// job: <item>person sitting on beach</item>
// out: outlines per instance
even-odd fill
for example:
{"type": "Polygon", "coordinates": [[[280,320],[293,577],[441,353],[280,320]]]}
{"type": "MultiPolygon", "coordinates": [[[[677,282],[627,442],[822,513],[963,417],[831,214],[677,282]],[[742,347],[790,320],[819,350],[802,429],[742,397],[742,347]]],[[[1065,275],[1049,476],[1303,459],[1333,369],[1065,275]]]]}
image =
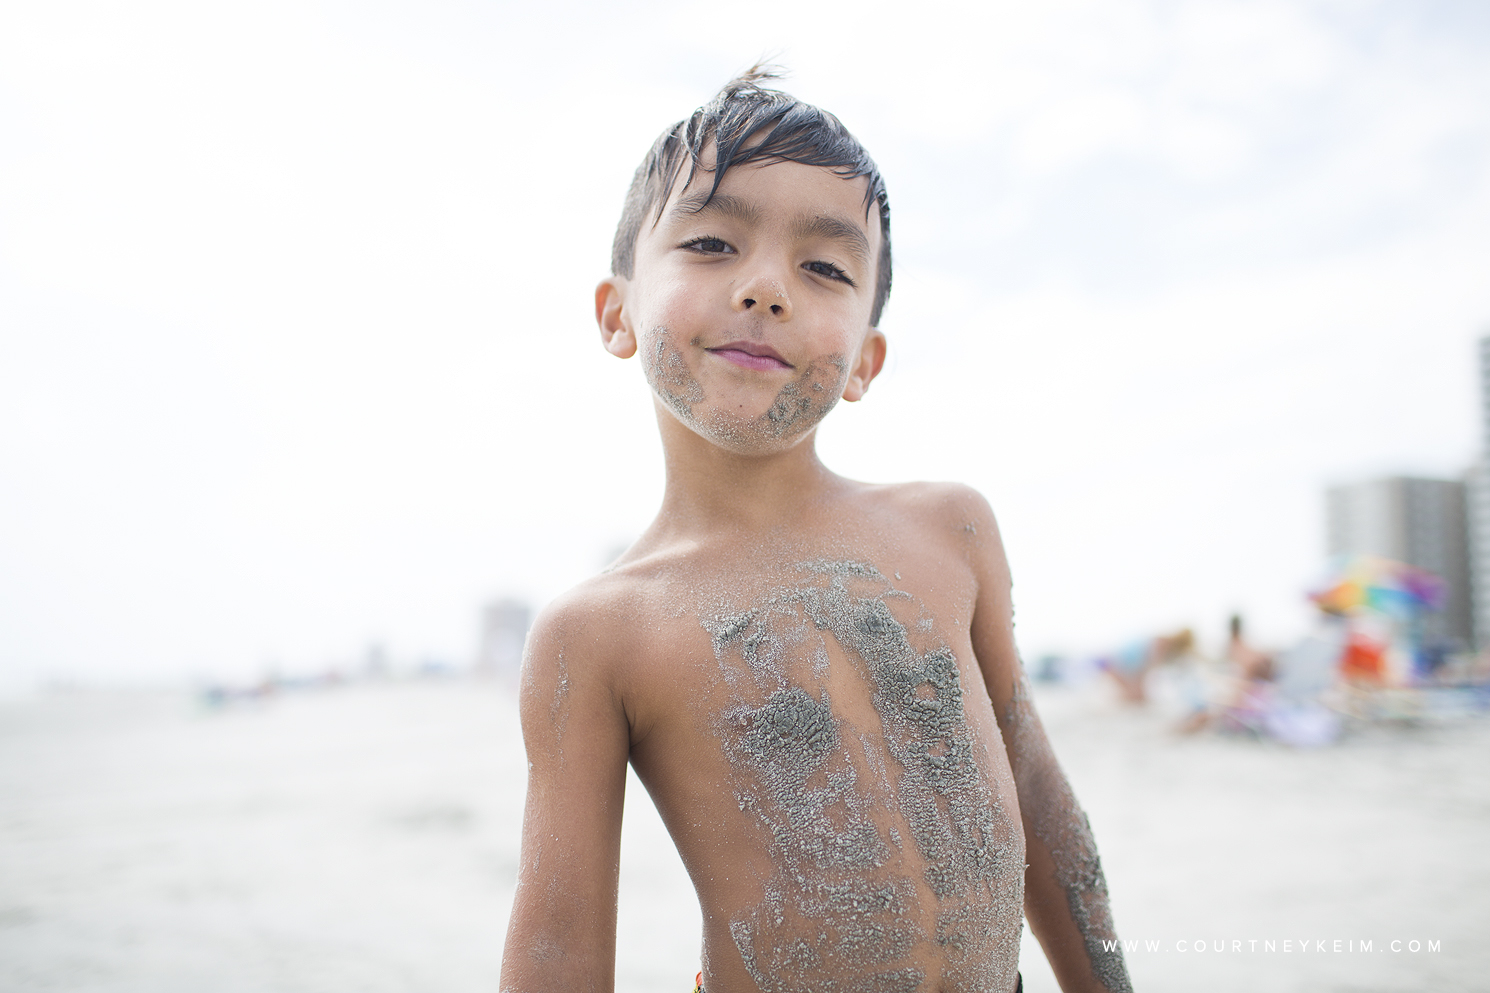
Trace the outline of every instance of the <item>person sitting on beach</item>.
{"type": "Polygon", "coordinates": [[[1255,731],[1261,727],[1272,701],[1271,684],[1276,672],[1274,656],[1255,648],[1245,636],[1241,614],[1232,614],[1229,621],[1227,646],[1223,657],[1225,672],[1213,688],[1197,677],[1191,681],[1185,696],[1191,710],[1178,724],[1176,729],[1183,733],[1194,733],[1212,725],[1227,730],[1247,729],[1255,731]]]}
{"type": "Polygon", "coordinates": [[[1239,613],[1230,616],[1226,659],[1234,667],[1237,678],[1247,683],[1272,681],[1275,676],[1275,662],[1273,656],[1256,648],[1245,638],[1243,620],[1239,613]]]}
{"type": "Polygon", "coordinates": [[[1226,730],[1245,731],[1259,735],[1263,734],[1270,714],[1276,706],[1274,681],[1276,672],[1274,657],[1254,647],[1245,637],[1241,615],[1231,616],[1226,658],[1232,669],[1231,690],[1221,709],[1219,724],[1226,730]]]}
{"type": "Polygon", "coordinates": [[[1125,645],[1117,651],[1098,659],[1098,667],[1113,679],[1124,703],[1143,704],[1147,702],[1147,681],[1151,672],[1160,666],[1177,661],[1194,650],[1194,633],[1187,627],[1171,634],[1136,640],[1125,645]]]}
{"type": "Polygon", "coordinates": [[[883,366],[887,338],[877,327],[891,284],[888,200],[878,167],[834,116],[763,84],[773,75],[755,68],[657,140],[634,177],[614,243],[612,276],[599,283],[594,304],[604,348],[622,360],[638,355],[655,403],[667,477],[661,508],[651,526],[610,568],[548,605],[534,625],[525,653],[519,703],[529,765],[520,865],[499,988],[509,992],[613,989],[620,833],[628,760],[655,803],[696,889],[703,918],[701,987],[711,993],[1017,991],[1022,916],[1027,917],[1064,990],[1130,990],[1092,832],[1048,743],[1015,651],[1009,571],[992,510],[974,490],[951,484],[870,485],[834,475],[815,454],[815,428],[839,400],[860,401],[883,366]]]}

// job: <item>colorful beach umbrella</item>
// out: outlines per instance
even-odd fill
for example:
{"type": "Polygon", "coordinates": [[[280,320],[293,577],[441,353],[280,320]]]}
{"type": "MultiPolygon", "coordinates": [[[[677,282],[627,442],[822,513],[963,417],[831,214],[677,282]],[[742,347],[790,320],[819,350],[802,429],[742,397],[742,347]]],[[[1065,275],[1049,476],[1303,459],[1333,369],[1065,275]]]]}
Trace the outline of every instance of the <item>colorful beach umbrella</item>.
{"type": "Polygon", "coordinates": [[[1324,612],[1344,616],[1372,613],[1395,617],[1410,617],[1424,612],[1442,609],[1446,598],[1447,583],[1431,572],[1392,560],[1373,556],[1356,556],[1340,566],[1322,588],[1309,594],[1311,600],[1324,612]]]}

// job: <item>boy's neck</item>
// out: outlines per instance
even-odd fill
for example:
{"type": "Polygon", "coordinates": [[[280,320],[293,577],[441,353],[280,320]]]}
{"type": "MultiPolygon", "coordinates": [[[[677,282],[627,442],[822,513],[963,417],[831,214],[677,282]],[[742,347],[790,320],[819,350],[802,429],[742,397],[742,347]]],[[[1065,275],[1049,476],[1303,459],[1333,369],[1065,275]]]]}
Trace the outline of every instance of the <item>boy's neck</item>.
{"type": "Polygon", "coordinates": [[[727,529],[733,533],[774,532],[797,521],[842,480],[823,465],[815,452],[815,429],[790,449],[766,455],[741,455],[722,448],[681,425],[667,413],[659,413],[666,472],[666,488],[656,524],[680,538],[727,529]]]}

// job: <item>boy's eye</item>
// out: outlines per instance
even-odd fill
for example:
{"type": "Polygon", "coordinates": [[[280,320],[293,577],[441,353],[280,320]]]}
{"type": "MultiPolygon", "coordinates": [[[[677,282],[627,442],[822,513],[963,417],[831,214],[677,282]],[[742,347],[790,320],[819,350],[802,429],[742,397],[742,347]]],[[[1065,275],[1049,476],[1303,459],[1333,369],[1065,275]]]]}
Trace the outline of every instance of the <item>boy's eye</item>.
{"type": "Polygon", "coordinates": [[[686,241],[681,247],[705,254],[722,254],[732,252],[732,247],[722,240],[711,236],[703,236],[686,241]]]}
{"type": "Polygon", "coordinates": [[[856,285],[851,277],[840,267],[832,263],[824,261],[815,261],[804,264],[808,270],[824,277],[844,282],[851,286],[856,285]]]}

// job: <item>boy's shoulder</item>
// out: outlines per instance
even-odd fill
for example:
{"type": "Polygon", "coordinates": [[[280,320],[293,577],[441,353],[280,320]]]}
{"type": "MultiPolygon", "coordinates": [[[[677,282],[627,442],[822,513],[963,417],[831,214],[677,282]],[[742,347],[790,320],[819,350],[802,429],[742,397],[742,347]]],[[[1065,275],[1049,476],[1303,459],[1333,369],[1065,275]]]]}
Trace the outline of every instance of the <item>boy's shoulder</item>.
{"type": "Polygon", "coordinates": [[[697,628],[697,619],[686,614],[693,597],[686,583],[684,561],[692,557],[680,549],[667,549],[637,556],[635,545],[615,563],[556,597],[537,614],[527,639],[524,668],[530,678],[556,668],[563,679],[584,678],[614,685],[635,677],[638,658],[656,654],[681,632],[697,628]]]}
{"type": "Polygon", "coordinates": [[[548,648],[551,652],[577,652],[589,657],[602,657],[624,651],[624,642],[635,627],[638,617],[648,612],[645,604],[637,601],[645,594],[650,583],[634,570],[612,567],[586,579],[553,599],[537,615],[529,635],[529,655],[537,648],[548,648]]]}
{"type": "Polygon", "coordinates": [[[857,513],[871,526],[891,530],[905,540],[927,542],[937,546],[957,547],[969,553],[989,546],[989,538],[997,545],[997,522],[989,501],[974,487],[960,482],[914,482],[868,486],[855,500],[857,513]]]}
{"type": "Polygon", "coordinates": [[[941,481],[921,481],[874,486],[871,499],[877,498],[893,511],[904,513],[908,516],[907,524],[921,524],[932,527],[953,524],[960,526],[970,523],[993,522],[993,512],[988,501],[977,489],[964,483],[941,481]]]}

